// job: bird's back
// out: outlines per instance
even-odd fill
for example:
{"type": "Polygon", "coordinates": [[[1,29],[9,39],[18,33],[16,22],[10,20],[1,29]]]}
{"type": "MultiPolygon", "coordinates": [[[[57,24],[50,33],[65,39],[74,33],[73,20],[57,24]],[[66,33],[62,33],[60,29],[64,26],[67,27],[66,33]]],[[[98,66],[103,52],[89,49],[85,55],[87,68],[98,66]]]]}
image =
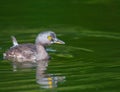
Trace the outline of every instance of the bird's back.
{"type": "Polygon", "coordinates": [[[9,61],[22,62],[35,62],[36,56],[35,57],[36,53],[36,48],[34,44],[19,44],[19,45],[12,47],[7,51],[4,53],[4,59],[11,60],[9,61]]]}

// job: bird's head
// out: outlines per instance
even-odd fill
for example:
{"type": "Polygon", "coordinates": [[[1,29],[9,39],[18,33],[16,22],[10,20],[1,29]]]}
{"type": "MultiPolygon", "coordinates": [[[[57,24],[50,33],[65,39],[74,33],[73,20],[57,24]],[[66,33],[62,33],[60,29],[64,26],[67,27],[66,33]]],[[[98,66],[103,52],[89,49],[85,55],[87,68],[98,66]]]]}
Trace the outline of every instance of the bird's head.
{"type": "Polygon", "coordinates": [[[50,45],[54,43],[59,44],[64,44],[66,43],[61,40],[57,38],[55,33],[51,31],[45,31],[47,32],[43,32],[39,33],[36,39],[36,43],[39,44],[44,45],[42,46],[50,45]]]}

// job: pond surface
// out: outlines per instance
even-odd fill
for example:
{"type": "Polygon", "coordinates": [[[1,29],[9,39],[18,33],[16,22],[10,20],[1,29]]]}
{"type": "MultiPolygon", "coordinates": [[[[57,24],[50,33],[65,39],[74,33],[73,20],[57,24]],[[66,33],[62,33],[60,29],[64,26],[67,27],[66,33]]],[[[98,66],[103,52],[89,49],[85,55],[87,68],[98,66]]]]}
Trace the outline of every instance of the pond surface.
{"type": "MultiPolygon", "coordinates": [[[[12,66],[10,62],[2,59],[2,53],[9,48],[12,44],[11,40],[10,35],[13,34],[15,35],[19,43],[34,43],[34,42],[36,35],[44,29],[27,29],[26,31],[22,29],[20,30],[8,30],[10,33],[5,35],[4,39],[2,35],[0,35],[0,39],[2,43],[0,49],[1,58],[0,65],[0,92],[76,92],[109,92],[119,92],[120,90],[119,86],[120,84],[120,64],[119,59],[120,61],[119,53],[120,53],[119,49],[120,43],[119,44],[120,38],[120,33],[110,32],[94,31],[90,30],[82,29],[78,27],[74,27],[72,28],[53,28],[53,29],[57,34],[58,38],[59,38],[65,41],[67,43],[64,45],[55,45],[49,46],[47,50],[49,54],[52,58],[50,61],[46,71],[44,75],[42,75],[41,80],[40,79],[38,84],[36,81],[36,69],[18,69],[18,71],[14,72],[12,70],[12,66]],[[63,31],[65,30],[70,30],[68,31],[63,31]]],[[[7,30],[2,30],[2,34],[4,34],[7,30]]]]}
{"type": "Polygon", "coordinates": [[[120,32],[120,0],[50,0],[18,0],[0,0],[0,92],[120,92],[120,32]],[[16,37],[19,43],[34,43],[35,39],[39,32],[49,30],[54,31],[57,35],[57,37],[64,41],[67,44],[63,45],[52,45],[47,48],[48,52],[51,57],[48,67],[44,74],[40,76],[39,80],[36,81],[36,68],[30,69],[19,69],[14,73],[12,67],[11,62],[3,59],[3,53],[12,46],[12,42],[10,36],[13,35],[16,37]]]}

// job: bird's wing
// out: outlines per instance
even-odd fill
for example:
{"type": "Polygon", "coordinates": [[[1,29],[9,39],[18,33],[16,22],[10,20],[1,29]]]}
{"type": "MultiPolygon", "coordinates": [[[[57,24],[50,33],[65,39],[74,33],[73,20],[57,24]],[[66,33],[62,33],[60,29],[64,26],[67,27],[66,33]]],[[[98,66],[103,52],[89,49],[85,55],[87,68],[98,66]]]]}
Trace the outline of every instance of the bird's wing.
{"type": "Polygon", "coordinates": [[[13,44],[13,47],[18,45],[18,43],[15,37],[13,36],[11,36],[13,44]]]}
{"type": "Polygon", "coordinates": [[[18,62],[35,62],[36,56],[36,49],[34,44],[21,44],[19,45],[18,45],[9,49],[5,54],[6,54],[5,57],[6,55],[6,59],[18,62]]]}

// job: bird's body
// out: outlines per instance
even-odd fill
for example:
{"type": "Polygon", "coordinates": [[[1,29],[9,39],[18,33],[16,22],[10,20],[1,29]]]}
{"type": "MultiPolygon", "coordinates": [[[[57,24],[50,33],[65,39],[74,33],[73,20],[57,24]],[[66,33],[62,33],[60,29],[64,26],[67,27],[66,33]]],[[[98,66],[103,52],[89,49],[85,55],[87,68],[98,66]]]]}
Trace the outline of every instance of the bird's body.
{"type": "Polygon", "coordinates": [[[21,63],[24,62],[36,62],[36,56],[35,58],[36,52],[36,48],[34,44],[21,44],[10,48],[4,55],[4,58],[9,60],[12,61],[16,61],[21,63]]]}
{"type": "Polygon", "coordinates": [[[18,44],[16,39],[14,39],[16,38],[12,36],[13,46],[3,54],[4,58],[5,59],[9,60],[13,62],[13,68],[16,68],[16,63],[21,63],[25,64],[23,63],[27,64],[25,63],[31,64],[35,63],[36,64],[37,62],[44,61],[48,61],[49,57],[48,53],[46,51],[45,46],[55,43],[62,44],[64,44],[64,42],[56,38],[56,37],[55,33],[51,31],[46,31],[48,32],[43,32],[38,35],[36,39],[35,44],[28,43],[24,44],[18,44]]]}

